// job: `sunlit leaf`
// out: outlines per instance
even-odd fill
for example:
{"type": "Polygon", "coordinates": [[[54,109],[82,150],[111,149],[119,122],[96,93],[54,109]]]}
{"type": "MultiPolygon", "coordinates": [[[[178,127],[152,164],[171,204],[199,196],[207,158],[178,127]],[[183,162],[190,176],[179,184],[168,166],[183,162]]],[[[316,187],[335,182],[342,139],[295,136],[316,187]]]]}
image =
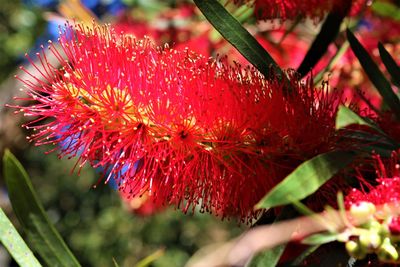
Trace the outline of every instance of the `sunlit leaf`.
{"type": "Polygon", "coordinates": [[[9,220],[1,208],[0,209],[0,243],[8,250],[10,254],[20,267],[40,267],[42,266],[39,262],[35,257],[32,252],[21,237],[15,228],[9,220]]]}
{"type": "Polygon", "coordinates": [[[398,21],[400,21],[400,7],[396,6],[396,5],[389,2],[378,1],[374,1],[371,7],[372,10],[376,13],[381,16],[388,17],[398,21]]]}
{"type": "Polygon", "coordinates": [[[302,241],[303,244],[312,245],[320,245],[336,241],[338,234],[336,233],[332,233],[326,232],[324,233],[318,233],[305,238],[302,241]]]}
{"type": "Polygon", "coordinates": [[[159,249],[147,256],[143,259],[138,262],[135,266],[136,267],[146,267],[151,265],[151,263],[158,259],[165,254],[165,250],[166,249],[162,248],[160,249],[159,249]]]}
{"type": "Polygon", "coordinates": [[[282,72],[274,60],[269,54],[247,30],[216,0],[194,0],[195,3],[207,19],[224,38],[229,42],[251,63],[262,73],[267,77],[270,75],[271,66],[273,66],[275,70],[278,74],[282,74],[282,72]]]}
{"type": "Polygon", "coordinates": [[[303,199],[316,191],[321,186],[346,166],[353,161],[355,154],[354,152],[340,151],[331,151],[317,156],[303,163],[298,167],[281,182],[270,191],[256,206],[256,208],[264,208],[266,209],[287,204],[303,199]]]}
{"type": "Polygon", "coordinates": [[[389,82],[385,77],[376,64],[365,49],[360,43],[351,31],[347,29],[347,37],[350,44],[352,50],[360,62],[363,68],[371,81],[377,89],[381,95],[384,101],[391,109],[399,120],[400,118],[400,100],[393,91],[389,82]]]}
{"type": "Polygon", "coordinates": [[[29,177],[25,170],[18,160],[9,151],[5,151],[3,159],[4,172],[4,176],[8,191],[10,200],[14,211],[19,221],[27,234],[28,240],[32,247],[42,258],[45,263],[49,266],[59,266],[72,267],[80,265],[67,246],[55,228],[50,222],[34,190],[29,177]]]}
{"type": "Polygon", "coordinates": [[[113,260],[114,267],[120,267],[118,263],[115,258],[111,259],[113,260]]]}
{"type": "Polygon", "coordinates": [[[367,126],[376,131],[376,134],[370,132],[366,132],[354,130],[349,130],[343,133],[343,136],[360,141],[363,146],[358,146],[359,149],[370,152],[374,151],[384,156],[386,155],[390,156],[391,152],[399,148],[399,144],[389,136],[385,132],[372,122],[368,121],[367,119],[360,116],[347,107],[343,105],[339,107],[336,119],[336,129],[341,129],[354,124],[359,125],[363,125],[367,126]]]}
{"type": "Polygon", "coordinates": [[[346,223],[348,226],[350,223],[347,218],[345,206],[344,200],[344,196],[342,192],[340,190],[337,194],[337,202],[339,210],[339,214],[343,222],[347,222],[346,223]]]}
{"type": "Polygon", "coordinates": [[[347,107],[343,105],[341,105],[338,110],[336,118],[336,129],[340,129],[348,126],[354,124],[361,125],[365,125],[372,128],[378,132],[382,132],[382,130],[380,129],[375,125],[369,122],[365,119],[363,118],[347,107]]]}

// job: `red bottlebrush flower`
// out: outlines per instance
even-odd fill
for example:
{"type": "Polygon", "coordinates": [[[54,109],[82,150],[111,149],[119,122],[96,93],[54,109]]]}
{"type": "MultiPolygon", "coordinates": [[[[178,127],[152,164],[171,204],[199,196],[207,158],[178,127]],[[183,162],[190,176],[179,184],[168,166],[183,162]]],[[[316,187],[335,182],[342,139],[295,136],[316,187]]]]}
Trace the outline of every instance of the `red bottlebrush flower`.
{"type": "Polygon", "coordinates": [[[283,20],[290,19],[303,18],[307,17],[318,21],[322,20],[327,13],[333,10],[339,13],[348,13],[349,5],[353,5],[350,14],[356,14],[368,2],[365,0],[356,0],[352,1],[340,0],[308,0],[304,1],[300,0],[276,0],[272,1],[264,0],[233,0],[234,3],[246,3],[254,7],[254,13],[258,19],[265,20],[279,18],[283,20]]]}
{"type": "Polygon", "coordinates": [[[348,207],[352,205],[352,204],[356,204],[363,201],[372,203],[376,205],[382,205],[386,204],[395,203],[400,200],[400,177],[393,177],[391,178],[383,178],[377,179],[379,185],[373,188],[369,192],[365,192],[355,189],[353,189],[347,197],[346,202],[348,207]]]}
{"type": "Polygon", "coordinates": [[[207,59],[190,51],[179,51],[165,47],[155,47],[149,40],[137,40],[129,36],[117,34],[110,28],[95,26],[88,28],[67,25],[59,40],[62,50],[50,44],[50,50],[59,59],[60,69],[48,63],[44,53],[38,55],[39,65],[31,61],[43,77],[32,77],[33,81],[25,80],[28,97],[22,100],[35,101],[33,105],[17,107],[27,116],[36,118],[24,126],[35,131],[29,139],[39,144],[54,144],[60,147],[60,156],[78,156],[78,166],[88,163],[95,167],[102,167],[112,177],[116,177],[120,192],[130,199],[147,194],[157,203],[177,205],[185,211],[200,205],[200,210],[214,213],[224,217],[237,217],[248,222],[260,214],[252,208],[269,190],[303,161],[331,149],[335,141],[334,120],[340,96],[328,93],[327,87],[320,90],[313,88],[312,80],[301,82],[292,71],[287,73],[292,91],[287,95],[287,88],[278,76],[266,79],[253,68],[231,67],[222,60],[207,59]]]}
{"type": "Polygon", "coordinates": [[[364,189],[354,189],[346,196],[345,201],[346,206],[349,207],[354,204],[357,204],[361,202],[369,202],[377,206],[381,206],[385,204],[397,204],[400,200],[400,166],[398,162],[397,153],[393,153],[392,157],[388,163],[384,164],[381,158],[377,155],[374,156],[376,164],[376,173],[378,178],[376,179],[377,185],[373,186],[367,182],[364,178],[360,178],[363,184],[364,189]]]}
{"type": "Polygon", "coordinates": [[[400,216],[396,216],[398,217],[392,217],[388,225],[389,230],[391,234],[396,236],[400,236],[400,216]]]}
{"type": "Polygon", "coordinates": [[[359,259],[363,259],[368,254],[375,253],[380,261],[385,263],[396,264],[400,264],[398,241],[399,241],[400,231],[399,203],[400,199],[400,168],[398,161],[397,153],[393,151],[391,159],[383,161],[378,154],[374,156],[376,164],[375,168],[377,177],[376,181],[378,184],[374,186],[368,183],[364,177],[358,177],[364,185],[361,190],[354,189],[345,197],[345,206],[349,210],[350,222],[355,222],[355,225],[347,225],[346,229],[341,233],[340,241],[346,242],[346,249],[350,255],[359,259]],[[369,190],[364,190],[366,186],[369,190]]]}

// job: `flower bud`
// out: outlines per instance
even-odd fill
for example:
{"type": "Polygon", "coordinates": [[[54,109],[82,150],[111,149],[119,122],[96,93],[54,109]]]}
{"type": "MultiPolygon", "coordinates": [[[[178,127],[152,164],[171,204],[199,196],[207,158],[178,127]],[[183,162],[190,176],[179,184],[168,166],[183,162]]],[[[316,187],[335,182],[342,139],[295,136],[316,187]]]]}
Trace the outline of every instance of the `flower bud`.
{"type": "Polygon", "coordinates": [[[351,240],[350,240],[346,242],[345,246],[347,251],[348,251],[349,255],[357,259],[363,259],[366,255],[366,251],[358,242],[351,240]]]}
{"type": "Polygon", "coordinates": [[[376,211],[376,208],[374,204],[370,202],[363,201],[356,204],[353,204],[350,208],[350,213],[353,218],[360,221],[366,221],[371,218],[376,211]]]}
{"type": "Polygon", "coordinates": [[[396,261],[399,257],[399,255],[396,249],[391,243],[390,238],[386,237],[384,240],[377,253],[378,257],[381,261],[391,262],[392,261],[396,261]]]}
{"type": "Polygon", "coordinates": [[[363,233],[359,236],[359,239],[360,245],[364,247],[368,252],[372,252],[380,246],[382,241],[381,237],[378,232],[373,230],[370,230],[363,233]]]}

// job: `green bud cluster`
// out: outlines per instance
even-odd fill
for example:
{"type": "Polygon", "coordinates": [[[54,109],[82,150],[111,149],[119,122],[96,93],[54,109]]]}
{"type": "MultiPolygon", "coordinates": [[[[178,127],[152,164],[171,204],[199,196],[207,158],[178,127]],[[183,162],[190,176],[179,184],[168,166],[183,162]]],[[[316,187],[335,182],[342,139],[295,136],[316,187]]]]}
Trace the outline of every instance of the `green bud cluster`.
{"type": "Polygon", "coordinates": [[[363,202],[357,205],[353,205],[350,209],[350,214],[354,219],[366,222],[358,226],[349,228],[339,235],[337,240],[345,243],[346,250],[348,251],[349,255],[357,259],[363,259],[368,254],[375,253],[382,262],[395,263],[400,263],[400,236],[390,233],[388,225],[389,225],[391,218],[383,219],[377,219],[374,215],[376,211],[375,205],[369,202],[363,202]]]}

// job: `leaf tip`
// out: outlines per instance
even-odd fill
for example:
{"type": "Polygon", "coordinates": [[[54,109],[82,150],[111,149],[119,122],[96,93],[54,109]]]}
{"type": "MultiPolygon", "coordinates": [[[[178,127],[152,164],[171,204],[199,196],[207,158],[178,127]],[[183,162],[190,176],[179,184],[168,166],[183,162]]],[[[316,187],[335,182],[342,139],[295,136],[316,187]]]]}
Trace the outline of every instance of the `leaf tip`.
{"type": "Polygon", "coordinates": [[[12,156],[12,153],[11,152],[7,147],[4,151],[3,157],[3,161],[4,161],[12,156]]]}

